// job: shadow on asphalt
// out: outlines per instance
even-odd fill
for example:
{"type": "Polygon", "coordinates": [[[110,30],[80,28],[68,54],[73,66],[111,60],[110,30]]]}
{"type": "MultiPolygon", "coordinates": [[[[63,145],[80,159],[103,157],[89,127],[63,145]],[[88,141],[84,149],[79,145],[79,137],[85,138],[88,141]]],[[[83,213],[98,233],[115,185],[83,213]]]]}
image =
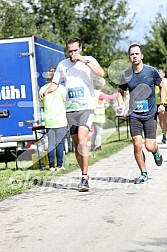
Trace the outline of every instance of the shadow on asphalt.
{"type": "Polygon", "coordinates": [[[58,189],[62,189],[77,190],[78,192],[78,183],[76,184],[77,183],[63,184],[65,185],[51,181],[44,181],[39,185],[42,187],[50,187],[58,189]]]}
{"type": "Polygon", "coordinates": [[[108,182],[108,183],[112,182],[117,183],[134,183],[135,181],[135,179],[131,180],[126,178],[120,177],[91,177],[91,180],[95,180],[108,182]]]}
{"type": "MultiPolygon", "coordinates": [[[[53,181],[41,181],[39,185],[38,180],[36,184],[37,185],[43,187],[51,187],[57,189],[75,190],[79,191],[78,190],[78,184],[80,183],[69,183],[65,184],[57,183],[53,181]]],[[[121,177],[91,177],[90,180],[102,181],[110,183],[112,182],[117,183],[134,183],[137,178],[133,180],[131,180],[121,177]]],[[[80,181],[80,177],[71,177],[72,179],[80,181]]]]}
{"type": "MultiPolygon", "coordinates": [[[[136,178],[132,180],[126,178],[120,177],[109,177],[105,176],[107,177],[91,177],[90,180],[94,180],[107,182],[109,183],[113,182],[116,183],[134,183],[137,178],[136,178]]],[[[79,180],[81,178],[77,177],[73,177],[71,178],[79,180]]]]}
{"type": "MultiPolygon", "coordinates": [[[[131,184],[136,182],[138,178],[130,179],[125,178],[121,177],[91,177],[90,180],[99,182],[116,183],[127,184],[131,184]]],[[[50,187],[58,189],[78,190],[79,189],[78,186],[79,183],[69,183],[65,184],[57,183],[53,181],[42,181],[39,185],[37,182],[38,186],[45,187],[50,187]]],[[[72,179],[80,181],[80,177],[71,177],[72,179]]],[[[150,178],[149,179],[150,181],[150,178]]]]}
{"type": "MultiPolygon", "coordinates": [[[[166,250],[162,250],[165,251],[167,251],[166,248],[167,246],[167,238],[163,237],[161,239],[161,237],[159,238],[149,238],[150,241],[146,242],[147,241],[141,242],[139,242],[135,241],[135,247],[137,243],[143,248],[141,248],[135,249],[135,252],[147,252],[158,251],[163,251],[161,250],[160,249],[160,248],[163,249],[163,248],[166,250]],[[149,246],[149,249],[146,247],[149,246]],[[152,249],[151,247],[152,245],[152,249]]],[[[134,252],[134,250],[126,250],[126,252],[134,252]]]]}

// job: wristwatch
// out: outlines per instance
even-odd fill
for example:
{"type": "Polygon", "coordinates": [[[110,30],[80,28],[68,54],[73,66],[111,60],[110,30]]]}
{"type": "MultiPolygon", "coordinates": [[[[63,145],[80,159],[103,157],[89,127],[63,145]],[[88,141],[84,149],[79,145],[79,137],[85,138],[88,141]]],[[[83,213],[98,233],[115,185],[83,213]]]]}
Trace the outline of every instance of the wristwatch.
{"type": "Polygon", "coordinates": [[[161,106],[162,104],[165,108],[165,103],[160,103],[161,106]]]}
{"type": "Polygon", "coordinates": [[[88,60],[85,62],[85,66],[86,65],[91,62],[88,60]]]}

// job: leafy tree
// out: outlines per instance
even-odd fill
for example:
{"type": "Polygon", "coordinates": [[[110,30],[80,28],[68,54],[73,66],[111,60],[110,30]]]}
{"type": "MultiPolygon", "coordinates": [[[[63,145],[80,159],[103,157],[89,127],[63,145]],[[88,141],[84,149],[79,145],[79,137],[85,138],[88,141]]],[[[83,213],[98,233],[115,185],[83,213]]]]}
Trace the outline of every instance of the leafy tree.
{"type": "Polygon", "coordinates": [[[38,30],[38,34],[36,35],[39,35],[44,38],[60,44],[65,45],[65,42],[69,36],[79,36],[78,30],[77,11],[76,12],[78,5],[79,7],[80,1],[78,0],[71,0],[73,1],[65,0],[41,0],[37,1],[31,0],[26,1],[28,2],[33,13],[36,18],[36,26],[38,30]]]}
{"type": "Polygon", "coordinates": [[[113,60],[124,57],[124,54],[119,50],[117,46],[121,39],[126,38],[127,31],[132,29],[133,20],[127,20],[128,12],[129,10],[127,1],[123,0],[118,1],[114,0],[66,0],[15,0],[9,1],[0,0],[0,11],[1,15],[0,24],[0,36],[6,38],[10,36],[27,36],[33,34],[42,37],[51,41],[65,46],[65,42],[68,37],[76,36],[81,37],[84,44],[84,54],[91,55],[95,57],[106,70],[113,60]]]}
{"type": "Polygon", "coordinates": [[[36,2],[33,0],[28,0],[29,3],[33,12],[36,17],[36,25],[38,28],[38,34],[41,34],[45,38],[50,39],[55,42],[65,45],[65,42],[68,37],[77,36],[81,37],[84,43],[84,54],[93,54],[102,65],[107,67],[110,63],[110,59],[117,51],[117,45],[120,40],[125,37],[126,31],[132,29],[132,21],[125,21],[128,14],[128,5],[126,1],[122,1],[110,0],[90,0],[85,1],[71,0],[72,1],[66,0],[40,0],[36,2]]]}
{"type": "Polygon", "coordinates": [[[107,0],[109,1],[101,0],[88,0],[84,6],[80,16],[79,34],[85,43],[84,44],[85,54],[93,54],[98,60],[102,65],[107,67],[111,63],[111,59],[118,50],[117,45],[119,41],[125,37],[125,31],[132,29],[131,22],[127,22],[125,21],[128,14],[128,6],[126,1],[119,1],[118,3],[114,0],[107,0]]]}
{"type": "Polygon", "coordinates": [[[34,16],[25,5],[23,5],[22,0],[14,0],[10,2],[0,0],[0,37],[3,38],[7,38],[13,36],[17,37],[20,36],[27,36],[36,33],[36,27],[34,24],[34,16]]]}
{"type": "Polygon", "coordinates": [[[146,42],[147,42],[144,48],[145,59],[145,63],[152,65],[157,68],[164,68],[167,72],[167,19],[163,17],[161,13],[157,13],[157,15],[154,23],[152,23],[151,29],[148,35],[145,36],[146,42]]]}

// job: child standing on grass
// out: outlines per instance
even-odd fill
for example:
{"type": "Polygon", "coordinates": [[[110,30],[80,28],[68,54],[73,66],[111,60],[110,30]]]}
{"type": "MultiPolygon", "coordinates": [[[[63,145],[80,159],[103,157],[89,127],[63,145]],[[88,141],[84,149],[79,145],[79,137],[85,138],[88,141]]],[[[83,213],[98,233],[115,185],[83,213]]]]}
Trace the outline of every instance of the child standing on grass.
{"type": "MultiPolygon", "coordinates": [[[[48,152],[49,166],[49,170],[52,172],[56,171],[58,172],[65,169],[63,165],[64,161],[64,138],[66,134],[67,122],[65,105],[66,89],[62,84],[58,85],[54,91],[43,98],[44,113],[45,127],[47,132],[48,140],[48,152]],[[56,151],[57,167],[55,167],[55,149],[56,151]]],[[[49,87],[51,83],[56,69],[55,68],[51,68],[48,72],[46,76],[46,79],[47,83],[43,86],[42,86],[40,90],[40,94],[49,87]]]]}

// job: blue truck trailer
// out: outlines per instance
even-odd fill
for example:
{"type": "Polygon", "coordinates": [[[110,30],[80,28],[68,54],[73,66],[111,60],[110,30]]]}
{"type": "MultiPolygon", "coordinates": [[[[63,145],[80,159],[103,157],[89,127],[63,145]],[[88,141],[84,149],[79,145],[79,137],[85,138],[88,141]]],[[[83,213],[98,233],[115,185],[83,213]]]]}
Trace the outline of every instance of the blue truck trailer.
{"type": "Polygon", "coordinates": [[[0,142],[5,143],[13,142],[17,143],[18,149],[25,149],[29,142],[30,141],[35,140],[35,133],[32,129],[30,122],[32,126],[41,125],[43,122],[39,99],[39,89],[45,82],[45,75],[50,67],[56,67],[60,61],[65,58],[64,47],[53,43],[36,36],[28,36],[26,37],[4,39],[0,39],[0,52],[1,58],[0,65],[0,142]]]}

